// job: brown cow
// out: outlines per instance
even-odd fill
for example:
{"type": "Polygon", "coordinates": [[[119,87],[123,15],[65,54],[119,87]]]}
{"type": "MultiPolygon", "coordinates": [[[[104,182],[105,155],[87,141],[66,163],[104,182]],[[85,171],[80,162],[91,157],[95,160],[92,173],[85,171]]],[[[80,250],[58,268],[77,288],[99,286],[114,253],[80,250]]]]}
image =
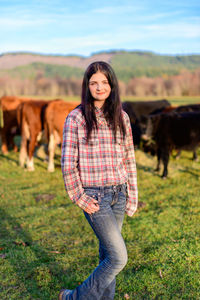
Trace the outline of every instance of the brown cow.
{"type": "Polygon", "coordinates": [[[22,103],[26,102],[30,100],[29,98],[20,98],[13,96],[2,96],[0,100],[0,126],[1,138],[2,142],[1,149],[4,155],[8,154],[8,148],[11,146],[16,151],[18,150],[16,145],[14,143],[14,137],[18,132],[19,134],[19,129],[17,119],[17,107],[22,103]]]}
{"type": "Polygon", "coordinates": [[[28,171],[34,171],[34,165],[33,156],[35,148],[37,143],[41,137],[44,126],[44,112],[47,106],[51,101],[39,100],[31,101],[21,104],[18,108],[17,114],[18,120],[19,125],[20,123],[21,131],[21,146],[20,150],[19,163],[22,168],[26,164],[28,171]]]}
{"type": "Polygon", "coordinates": [[[62,143],[63,135],[63,130],[65,119],[69,112],[73,110],[76,106],[80,104],[80,102],[66,102],[61,100],[59,101],[55,101],[49,104],[45,112],[45,131],[47,134],[48,144],[49,156],[48,171],[52,173],[55,169],[54,164],[54,157],[56,145],[62,143]]]}

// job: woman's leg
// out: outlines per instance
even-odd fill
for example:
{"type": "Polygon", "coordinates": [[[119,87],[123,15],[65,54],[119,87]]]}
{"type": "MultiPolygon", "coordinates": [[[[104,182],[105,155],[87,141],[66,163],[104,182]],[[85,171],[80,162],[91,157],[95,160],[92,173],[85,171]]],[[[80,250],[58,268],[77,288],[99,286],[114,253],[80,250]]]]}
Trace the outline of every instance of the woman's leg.
{"type": "MultiPolygon", "coordinates": [[[[115,276],[123,269],[126,264],[127,260],[127,253],[125,244],[120,231],[120,227],[118,224],[120,218],[115,216],[115,209],[113,210],[114,205],[113,202],[113,198],[116,199],[116,191],[109,191],[101,198],[100,205],[100,209],[97,213],[90,215],[85,213],[86,218],[94,231],[100,243],[103,250],[103,255],[102,260],[98,266],[86,280],[79,286],[68,296],[65,298],[68,300],[87,300],[114,299],[115,276]],[[107,292],[113,295],[105,295],[106,290],[111,283],[112,291],[109,288],[107,292]]],[[[123,207],[125,208],[125,197],[124,199],[123,207]]],[[[123,214],[121,211],[120,215],[123,215],[124,209],[123,210],[123,214]]]]}
{"type": "MultiPolygon", "coordinates": [[[[122,227],[124,218],[124,214],[126,205],[126,198],[127,190],[126,185],[124,185],[119,189],[121,190],[117,190],[113,201],[112,205],[111,205],[113,213],[115,216],[118,227],[121,233],[121,231],[122,227]]],[[[107,300],[114,299],[116,282],[116,279],[114,279],[111,283],[105,290],[103,295],[101,298],[101,300],[107,300]]],[[[99,252],[100,262],[104,257],[104,249],[100,244],[99,248],[99,252]]]]}
{"type": "MultiPolygon", "coordinates": [[[[99,299],[104,300],[104,299],[107,300],[112,300],[114,299],[116,283],[116,278],[113,279],[113,280],[106,289],[105,289],[103,294],[101,298],[99,299]]],[[[103,244],[102,246],[100,242],[99,245],[99,259],[100,257],[99,263],[101,263],[106,257],[106,249],[104,249],[103,244]]]]}

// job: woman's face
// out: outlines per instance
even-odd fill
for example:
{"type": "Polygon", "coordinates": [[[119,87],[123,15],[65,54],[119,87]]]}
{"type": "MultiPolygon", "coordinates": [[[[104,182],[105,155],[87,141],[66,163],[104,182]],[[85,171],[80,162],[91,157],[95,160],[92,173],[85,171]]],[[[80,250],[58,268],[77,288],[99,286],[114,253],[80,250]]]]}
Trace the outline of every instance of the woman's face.
{"type": "Polygon", "coordinates": [[[107,78],[103,73],[99,71],[99,72],[93,74],[90,79],[89,82],[89,89],[92,96],[95,100],[94,101],[94,105],[98,107],[102,107],[105,101],[109,96],[111,91],[111,88],[107,78]]]}

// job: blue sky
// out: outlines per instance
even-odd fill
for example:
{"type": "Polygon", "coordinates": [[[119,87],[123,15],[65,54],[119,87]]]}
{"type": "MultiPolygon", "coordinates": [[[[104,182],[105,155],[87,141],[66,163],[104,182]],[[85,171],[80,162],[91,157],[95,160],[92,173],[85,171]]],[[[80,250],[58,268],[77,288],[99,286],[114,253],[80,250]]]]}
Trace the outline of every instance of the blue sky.
{"type": "Polygon", "coordinates": [[[82,0],[38,0],[0,0],[0,53],[19,51],[25,51],[49,54],[74,54],[87,56],[99,51],[115,49],[152,51],[156,53],[165,54],[191,54],[196,53],[200,54],[200,1],[192,0],[162,0],[164,1],[148,0],[133,1],[125,0],[121,1],[113,0],[108,1],[82,0]]]}

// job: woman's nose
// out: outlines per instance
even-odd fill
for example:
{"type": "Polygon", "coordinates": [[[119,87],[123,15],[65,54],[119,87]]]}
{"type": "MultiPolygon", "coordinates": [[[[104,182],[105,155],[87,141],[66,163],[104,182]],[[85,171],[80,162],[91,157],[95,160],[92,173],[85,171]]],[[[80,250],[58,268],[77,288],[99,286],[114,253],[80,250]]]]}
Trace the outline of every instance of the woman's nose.
{"type": "Polygon", "coordinates": [[[101,84],[97,84],[97,90],[101,90],[102,87],[101,84]]]}

